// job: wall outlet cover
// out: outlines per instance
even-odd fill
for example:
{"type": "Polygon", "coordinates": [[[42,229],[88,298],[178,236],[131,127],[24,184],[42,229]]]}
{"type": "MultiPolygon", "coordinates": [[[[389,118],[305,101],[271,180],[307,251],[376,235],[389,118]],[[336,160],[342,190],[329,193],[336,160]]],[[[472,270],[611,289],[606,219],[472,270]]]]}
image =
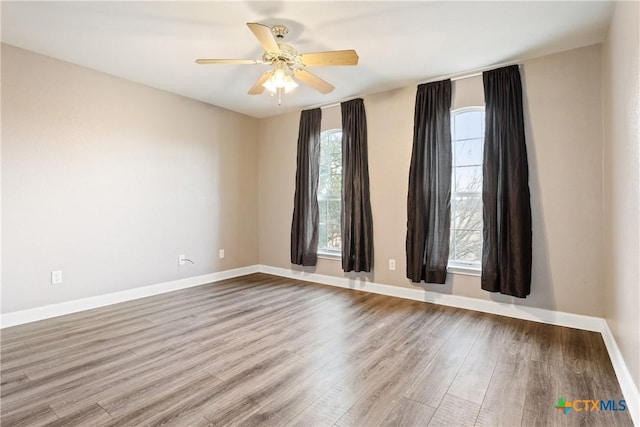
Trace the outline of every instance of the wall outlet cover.
{"type": "Polygon", "coordinates": [[[51,284],[54,285],[61,284],[62,282],[62,271],[60,270],[56,270],[58,271],[52,271],[51,274],[51,284]]]}

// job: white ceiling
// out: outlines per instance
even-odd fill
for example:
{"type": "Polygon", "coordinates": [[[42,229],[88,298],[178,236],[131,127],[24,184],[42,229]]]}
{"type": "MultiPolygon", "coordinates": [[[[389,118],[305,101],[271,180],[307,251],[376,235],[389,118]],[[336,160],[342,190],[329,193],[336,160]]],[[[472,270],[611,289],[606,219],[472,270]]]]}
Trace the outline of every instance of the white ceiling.
{"type": "Polygon", "coordinates": [[[410,2],[358,1],[354,2],[278,1],[262,2],[220,1],[198,2],[98,2],[86,1],[64,2],[1,2],[2,42],[256,117],[264,117],[417,83],[438,77],[597,43],[603,40],[615,3],[588,1],[552,2],[410,2]],[[303,85],[285,96],[281,107],[266,93],[252,97],[246,93],[268,65],[196,65],[195,58],[236,58],[259,59],[263,52],[245,22],[258,22],[270,25],[283,22],[291,30],[285,42],[302,52],[347,49],[356,49],[360,58],[359,66],[312,68],[313,72],[337,87],[330,95],[322,95],[303,85]]]}

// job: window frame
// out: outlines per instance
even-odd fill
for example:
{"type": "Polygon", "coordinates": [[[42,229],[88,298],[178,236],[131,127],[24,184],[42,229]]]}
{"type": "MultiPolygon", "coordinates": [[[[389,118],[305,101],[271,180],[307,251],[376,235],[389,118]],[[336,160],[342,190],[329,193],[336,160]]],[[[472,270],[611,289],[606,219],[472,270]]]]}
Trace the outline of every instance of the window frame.
{"type": "MultiPolygon", "coordinates": [[[[479,196],[481,201],[482,195],[482,189],[478,192],[455,192],[454,172],[457,167],[455,165],[455,144],[458,140],[455,137],[455,122],[454,117],[465,113],[474,112],[482,112],[484,116],[486,112],[485,106],[470,106],[454,109],[450,111],[451,123],[451,136],[452,164],[451,201],[453,202],[454,195],[459,194],[473,196],[479,196]]],[[[468,262],[456,260],[449,258],[447,264],[447,270],[454,273],[476,276],[481,275],[481,258],[477,263],[473,262],[468,262]]],[[[483,119],[482,128],[482,145],[484,150],[484,141],[485,137],[484,133],[485,123],[483,119]]],[[[483,167],[483,162],[478,165],[466,165],[463,167],[478,166],[483,167]]],[[[452,207],[451,212],[451,222],[454,217],[452,207]]],[[[455,231],[451,226],[451,234],[455,231]]],[[[452,251],[453,248],[450,248],[450,258],[452,251]]],[[[482,257],[482,250],[480,255],[482,257]]],[[[453,203],[450,205],[453,207],[453,203]]]]}
{"type": "MultiPolygon", "coordinates": [[[[331,250],[324,248],[320,248],[320,234],[318,237],[318,242],[317,253],[319,258],[331,259],[333,260],[342,258],[342,230],[340,230],[341,244],[340,250],[331,250]]],[[[341,191],[340,195],[322,196],[318,193],[316,198],[319,204],[324,201],[326,202],[333,201],[340,201],[341,208],[340,209],[342,212],[342,184],[343,172],[341,169],[341,191]]],[[[342,129],[338,128],[334,128],[332,129],[328,129],[321,132],[320,145],[320,158],[322,155],[322,151],[323,139],[335,134],[339,134],[342,135],[342,129]]],[[[319,217],[318,228],[318,233],[320,233],[320,223],[322,222],[319,217]]],[[[342,151],[340,155],[342,163],[342,151]]],[[[319,174],[319,180],[320,178],[320,172],[319,174]]]]}

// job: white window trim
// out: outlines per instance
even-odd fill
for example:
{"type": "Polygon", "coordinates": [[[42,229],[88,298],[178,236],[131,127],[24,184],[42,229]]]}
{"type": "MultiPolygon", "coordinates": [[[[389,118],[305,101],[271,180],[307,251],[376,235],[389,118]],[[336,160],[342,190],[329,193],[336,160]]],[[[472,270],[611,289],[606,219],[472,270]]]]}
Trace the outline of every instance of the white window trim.
{"type": "MultiPolygon", "coordinates": [[[[481,263],[466,263],[448,260],[447,268],[447,272],[464,275],[475,276],[481,276],[482,269],[481,267],[481,263]]],[[[486,109],[484,105],[480,105],[478,106],[469,106],[451,110],[450,114],[451,116],[468,112],[476,112],[481,111],[486,114],[486,109]]]]}
{"type": "Polygon", "coordinates": [[[475,106],[471,106],[461,107],[456,109],[452,109],[450,112],[451,115],[463,113],[468,112],[481,111],[486,113],[486,106],[484,105],[477,105],[475,106]]]}
{"type": "Polygon", "coordinates": [[[451,273],[472,276],[477,276],[477,277],[481,276],[482,271],[480,266],[472,265],[465,265],[460,263],[456,263],[450,262],[447,266],[447,272],[451,273]]]}
{"type": "Polygon", "coordinates": [[[342,261],[342,256],[341,252],[331,252],[319,251],[317,255],[318,259],[324,259],[337,261],[338,260],[342,261]]]}

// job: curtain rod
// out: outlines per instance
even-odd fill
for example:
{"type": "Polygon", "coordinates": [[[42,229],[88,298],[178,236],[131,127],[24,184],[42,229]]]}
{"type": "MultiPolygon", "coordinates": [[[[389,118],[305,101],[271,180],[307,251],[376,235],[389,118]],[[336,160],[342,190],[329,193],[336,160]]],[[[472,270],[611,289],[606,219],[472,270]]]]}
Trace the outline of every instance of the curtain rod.
{"type": "MultiPolygon", "coordinates": [[[[493,65],[486,67],[473,70],[462,73],[446,75],[430,79],[419,84],[429,83],[437,81],[449,79],[453,81],[462,80],[475,77],[480,76],[486,71],[497,68],[500,68],[512,65],[518,65],[519,68],[522,68],[521,60],[516,61],[512,61],[493,65]]],[[[309,109],[320,108],[322,110],[339,106],[341,103],[349,100],[359,98],[357,97],[353,97],[349,98],[346,98],[342,100],[328,104],[322,105],[316,105],[304,108],[305,110],[309,109]]]]}
{"type": "Polygon", "coordinates": [[[335,103],[324,105],[319,107],[319,108],[324,109],[326,109],[338,106],[342,103],[340,102],[335,102],[335,103]]]}
{"type": "Polygon", "coordinates": [[[419,84],[429,83],[437,81],[449,79],[453,81],[461,80],[475,77],[480,76],[486,71],[498,68],[506,67],[512,65],[518,65],[519,69],[523,66],[518,62],[523,62],[519,60],[517,61],[512,61],[493,65],[461,73],[453,74],[446,75],[435,78],[430,79],[419,84]]]}
{"type": "Polygon", "coordinates": [[[328,104],[322,104],[318,105],[318,104],[304,108],[304,110],[319,108],[324,110],[330,108],[338,106],[343,102],[363,97],[361,96],[354,96],[356,97],[352,97],[344,98],[335,102],[328,104]]]}

